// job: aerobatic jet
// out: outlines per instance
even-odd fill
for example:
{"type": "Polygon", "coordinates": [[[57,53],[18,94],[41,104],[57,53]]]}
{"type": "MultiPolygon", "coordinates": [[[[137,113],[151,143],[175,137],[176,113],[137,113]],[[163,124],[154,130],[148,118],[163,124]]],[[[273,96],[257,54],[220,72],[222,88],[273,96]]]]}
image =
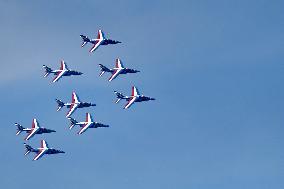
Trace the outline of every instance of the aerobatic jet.
{"type": "Polygon", "coordinates": [[[138,90],[134,85],[132,88],[132,92],[131,96],[125,96],[121,93],[116,91],[114,91],[117,96],[117,99],[115,103],[118,103],[121,99],[125,99],[127,102],[127,103],[124,107],[124,109],[128,109],[130,106],[136,102],[140,102],[144,101],[155,100],[155,98],[149,97],[142,95],[140,95],[138,90]]]}
{"type": "Polygon", "coordinates": [[[25,137],[24,141],[25,140],[28,140],[36,134],[40,134],[47,133],[56,132],[55,130],[47,129],[39,126],[39,124],[37,120],[38,119],[33,119],[32,123],[32,127],[30,128],[25,128],[21,125],[17,123],[14,124],[17,126],[17,131],[16,135],[18,135],[22,132],[24,131],[29,134],[25,137]]]}
{"type": "Polygon", "coordinates": [[[69,70],[65,62],[63,61],[65,60],[61,60],[61,65],[59,70],[52,70],[52,69],[45,65],[43,65],[44,70],[45,68],[45,73],[44,77],[47,77],[50,73],[51,75],[51,73],[55,75],[54,80],[53,78],[52,82],[56,82],[63,76],[80,75],[84,74],[83,73],[73,70],[69,70]]]}
{"type": "Polygon", "coordinates": [[[72,115],[77,108],[81,108],[93,106],[96,106],[96,104],[85,102],[81,102],[79,98],[75,92],[73,92],[72,95],[72,102],[70,103],[65,103],[60,100],[56,99],[56,101],[58,105],[57,111],[58,111],[64,106],[65,106],[70,109],[69,110],[66,116],[67,118],[72,115]]]}
{"type": "Polygon", "coordinates": [[[72,117],[68,117],[69,121],[70,119],[71,125],[69,128],[70,130],[76,125],[77,125],[81,128],[77,134],[79,134],[79,135],[83,133],[89,128],[107,127],[109,127],[109,125],[101,124],[103,123],[94,122],[92,116],[88,113],[86,113],[86,121],[84,122],[78,122],[74,119],[72,117]]]}
{"type": "Polygon", "coordinates": [[[86,36],[84,35],[80,35],[81,38],[83,42],[82,43],[81,47],[83,47],[88,43],[94,44],[93,45],[93,46],[90,50],[89,52],[93,52],[94,51],[101,45],[105,45],[121,43],[120,41],[113,40],[105,38],[104,33],[103,34],[102,30],[98,30],[98,32],[97,39],[90,39],[86,36]]]}
{"type": "Polygon", "coordinates": [[[33,148],[29,145],[25,143],[24,144],[24,145],[26,149],[25,155],[27,155],[31,152],[37,153],[33,160],[37,160],[43,156],[45,154],[51,154],[66,153],[63,151],[52,148],[49,148],[47,142],[45,140],[41,140],[41,146],[39,148],[35,149],[33,148]]]}
{"type": "Polygon", "coordinates": [[[99,65],[101,69],[101,71],[100,76],[101,76],[106,72],[110,72],[112,74],[108,81],[112,81],[114,79],[120,74],[135,73],[140,72],[140,71],[132,69],[127,68],[126,69],[123,65],[120,59],[118,57],[116,60],[115,68],[111,69],[108,68],[101,64],[99,64],[99,65]]]}

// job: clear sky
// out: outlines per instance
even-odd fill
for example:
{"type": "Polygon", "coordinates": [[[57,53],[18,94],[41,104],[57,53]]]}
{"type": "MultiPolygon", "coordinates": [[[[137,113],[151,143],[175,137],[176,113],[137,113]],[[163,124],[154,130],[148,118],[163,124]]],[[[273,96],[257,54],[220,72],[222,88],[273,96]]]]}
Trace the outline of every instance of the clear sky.
{"type": "Polygon", "coordinates": [[[0,63],[1,67],[0,82],[1,97],[0,168],[0,188],[34,188],[51,189],[55,188],[140,189],[178,189],[215,189],[284,189],[284,183],[284,99],[283,81],[284,77],[284,25],[283,0],[235,0],[135,1],[97,1],[91,0],[79,1],[26,1],[0,0],[0,63]],[[72,90],[77,92],[81,100],[95,102],[97,107],[78,110],[73,116],[79,121],[83,120],[86,112],[91,112],[96,121],[109,124],[110,128],[90,129],[81,136],[77,136],[78,127],[70,131],[65,109],[56,113],[55,97],[70,102],[72,90]],[[32,161],[34,154],[24,157],[23,136],[15,136],[16,130],[14,123],[18,122],[29,128],[33,118],[37,118],[41,126],[56,130],[56,133],[35,136],[27,143],[38,148],[40,139],[46,139],[50,146],[66,151],[67,154],[47,155],[38,161],[32,161]],[[136,85],[143,94],[155,97],[156,101],[135,104],[128,110],[122,110],[124,103],[114,104],[115,98],[114,89],[130,95],[131,85],[136,85]],[[106,79],[110,76],[99,77],[99,63],[112,67],[119,56],[126,67],[142,70],[140,73],[119,77],[110,84],[106,79]],[[98,29],[103,29],[107,37],[124,42],[120,44],[101,47],[91,54],[88,52],[90,45],[82,49],[79,34],[95,37],[98,29]],[[65,60],[70,68],[83,72],[82,76],[66,77],[57,83],[51,83],[52,77],[43,78],[42,64],[58,69],[61,58],[65,60]]]}

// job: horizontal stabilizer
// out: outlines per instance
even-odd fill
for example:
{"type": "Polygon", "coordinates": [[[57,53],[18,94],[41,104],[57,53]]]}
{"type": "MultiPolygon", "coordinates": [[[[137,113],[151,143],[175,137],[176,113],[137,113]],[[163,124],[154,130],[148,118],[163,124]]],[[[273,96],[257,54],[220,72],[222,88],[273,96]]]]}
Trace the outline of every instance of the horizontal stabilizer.
{"type": "Polygon", "coordinates": [[[17,123],[15,123],[15,126],[17,126],[17,131],[16,135],[18,135],[23,131],[24,127],[17,123]]]}
{"type": "Polygon", "coordinates": [[[64,105],[64,103],[60,100],[56,99],[56,101],[58,105],[57,111],[59,111],[64,105]]]}
{"type": "Polygon", "coordinates": [[[43,65],[44,70],[45,68],[45,73],[44,77],[47,77],[52,71],[52,69],[45,65],[43,65]]]}
{"type": "Polygon", "coordinates": [[[24,144],[26,150],[24,155],[26,156],[27,155],[34,150],[31,146],[25,143],[24,144]]]}
{"type": "Polygon", "coordinates": [[[72,117],[68,117],[68,118],[70,121],[70,125],[69,129],[71,130],[78,122],[74,119],[72,117]]]}

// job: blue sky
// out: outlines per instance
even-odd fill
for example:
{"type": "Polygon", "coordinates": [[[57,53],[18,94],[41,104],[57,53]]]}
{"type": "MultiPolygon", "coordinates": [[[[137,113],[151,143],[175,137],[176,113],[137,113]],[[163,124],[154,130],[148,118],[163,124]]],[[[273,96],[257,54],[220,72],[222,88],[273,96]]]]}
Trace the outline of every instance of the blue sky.
{"type": "Polygon", "coordinates": [[[283,119],[284,39],[283,10],[284,2],[263,0],[235,1],[229,0],[151,1],[16,1],[0,0],[0,51],[1,73],[0,77],[2,130],[0,137],[2,151],[0,155],[0,188],[20,188],[24,187],[49,189],[54,188],[102,188],[106,189],[119,188],[165,188],[231,189],[266,188],[282,189],[284,185],[283,119]],[[109,124],[110,128],[91,129],[79,137],[76,133],[77,129],[70,131],[65,117],[66,111],[56,112],[55,97],[68,102],[74,89],[82,100],[95,102],[98,106],[77,111],[73,117],[83,121],[86,112],[92,113],[96,121],[109,124]],[[46,139],[50,146],[64,150],[66,154],[46,156],[37,162],[31,161],[33,156],[24,157],[23,136],[15,137],[14,121],[30,128],[33,117],[37,118],[41,126],[54,129],[58,132],[35,137],[28,143],[36,147],[41,139],[46,139]],[[132,108],[126,111],[122,109],[124,103],[114,104],[115,98],[114,89],[129,95],[131,85],[136,85],[143,94],[155,97],[156,101],[135,104],[132,108]],[[99,78],[99,63],[112,67],[117,56],[121,58],[125,66],[141,70],[140,73],[120,77],[109,84],[106,76],[99,78]],[[65,60],[70,68],[85,72],[82,76],[66,78],[55,84],[51,83],[52,78],[43,78],[42,64],[57,68],[61,59],[65,60]],[[91,55],[88,51],[90,46],[82,49],[79,35],[96,36],[97,29],[103,29],[107,37],[124,42],[122,44],[101,47],[91,55]]]}

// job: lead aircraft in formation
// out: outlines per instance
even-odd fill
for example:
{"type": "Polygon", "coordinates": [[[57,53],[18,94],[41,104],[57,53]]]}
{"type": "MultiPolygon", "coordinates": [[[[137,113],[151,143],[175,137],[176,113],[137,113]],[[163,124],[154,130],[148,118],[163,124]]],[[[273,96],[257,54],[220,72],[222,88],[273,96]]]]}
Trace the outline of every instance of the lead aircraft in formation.
{"type": "Polygon", "coordinates": [[[99,65],[101,69],[101,71],[100,76],[101,76],[106,72],[110,72],[112,74],[110,78],[109,77],[108,81],[112,81],[113,80],[120,74],[135,73],[140,72],[140,71],[133,69],[127,68],[126,69],[123,65],[120,59],[118,58],[117,58],[115,63],[115,67],[112,69],[110,69],[105,66],[101,64],[99,64],[99,65]]]}
{"type": "Polygon", "coordinates": [[[41,145],[40,147],[35,149],[33,148],[29,145],[25,143],[24,144],[24,145],[26,149],[25,155],[27,155],[31,152],[37,153],[36,154],[36,155],[33,159],[34,161],[40,159],[43,155],[47,154],[51,154],[66,153],[63,151],[52,148],[49,148],[47,142],[45,140],[41,140],[41,145]]]}
{"type": "Polygon", "coordinates": [[[15,123],[16,128],[17,126],[17,131],[16,135],[18,135],[22,132],[24,131],[29,134],[23,139],[27,141],[28,140],[34,136],[34,135],[38,134],[49,133],[55,132],[57,131],[41,127],[40,126],[37,120],[38,119],[33,119],[32,123],[32,127],[30,128],[25,128],[21,125],[17,123],[15,123]]]}
{"type": "Polygon", "coordinates": [[[70,109],[69,110],[66,116],[67,118],[71,116],[75,111],[77,108],[81,108],[93,106],[95,106],[97,105],[92,103],[86,102],[81,102],[79,98],[75,92],[73,92],[72,95],[72,99],[71,103],[65,103],[60,100],[56,99],[56,101],[58,105],[57,111],[58,111],[64,106],[65,106],[70,109]]]}
{"type": "Polygon", "coordinates": [[[44,70],[45,68],[45,73],[44,77],[47,77],[50,73],[51,75],[51,73],[55,75],[54,80],[53,78],[52,82],[56,82],[63,76],[80,75],[84,74],[81,72],[80,72],[73,70],[68,69],[67,64],[63,61],[65,60],[61,60],[61,62],[60,69],[58,70],[53,70],[47,66],[45,65],[43,65],[44,70]]]}
{"type": "Polygon", "coordinates": [[[74,119],[72,117],[68,117],[69,121],[70,119],[71,124],[69,128],[70,130],[75,126],[77,125],[78,126],[82,128],[78,131],[77,135],[78,133],[79,135],[83,133],[89,128],[94,128],[105,127],[109,127],[109,125],[101,124],[103,123],[94,122],[92,116],[88,113],[86,113],[86,121],[84,122],[78,122],[74,119]]]}
{"type": "Polygon", "coordinates": [[[89,52],[93,52],[101,45],[105,45],[121,43],[122,42],[110,39],[105,38],[104,33],[103,34],[102,30],[98,30],[98,34],[96,39],[90,39],[86,36],[84,35],[80,35],[81,38],[83,42],[82,43],[81,47],[83,47],[88,43],[94,44],[93,45],[93,46],[89,51],[89,52]]]}
{"type": "Polygon", "coordinates": [[[116,91],[114,91],[117,97],[117,99],[115,103],[118,103],[121,99],[125,99],[127,102],[127,103],[124,107],[124,109],[128,109],[131,106],[136,102],[140,102],[144,101],[155,100],[155,98],[149,97],[142,95],[141,96],[138,90],[135,86],[132,86],[132,91],[131,96],[125,96],[121,93],[116,91]]]}

